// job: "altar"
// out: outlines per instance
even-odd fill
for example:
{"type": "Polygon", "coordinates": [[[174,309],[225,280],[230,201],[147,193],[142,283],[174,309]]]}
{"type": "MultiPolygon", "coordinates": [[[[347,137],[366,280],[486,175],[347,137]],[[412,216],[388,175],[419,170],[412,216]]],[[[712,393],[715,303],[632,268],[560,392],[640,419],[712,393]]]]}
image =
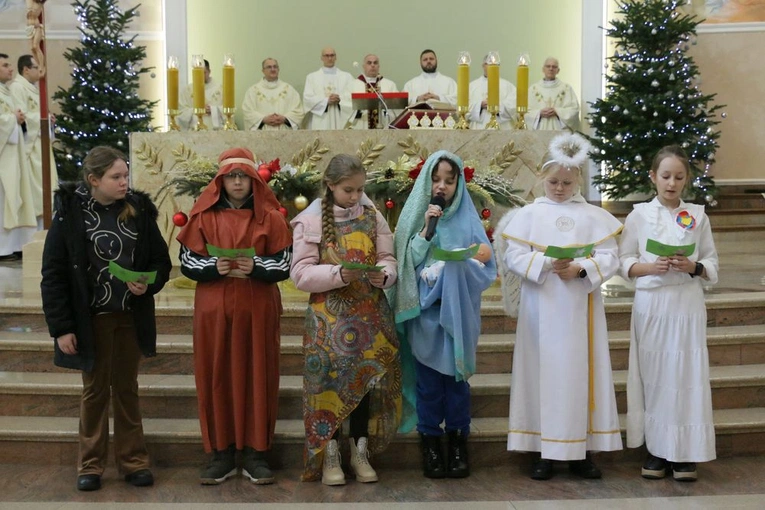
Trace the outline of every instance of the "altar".
{"type": "MultiPolygon", "coordinates": [[[[130,140],[131,185],[134,189],[146,191],[154,198],[159,210],[158,224],[174,255],[180,251],[175,239],[179,229],[173,222],[173,216],[179,212],[189,212],[193,203],[192,197],[174,195],[170,187],[158,193],[169,181],[178,176],[179,168],[188,168],[190,162],[216,163],[220,153],[227,148],[246,147],[254,153],[258,161],[268,162],[277,159],[293,168],[313,168],[321,173],[335,154],[346,153],[359,156],[369,171],[386,167],[403,158],[420,158],[441,149],[456,153],[468,164],[477,168],[489,166],[500,167],[504,177],[511,180],[517,196],[529,202],[544,192],[537,184],[536,169],[541,163],[551,138],[558,133],[551,131],[517,131],[421,129],[417,130],[383,130],[365,131],[357,130],[319,131],[232,131],[132,133],[130,140]]],[[[295,212],[294,208],[288,207],[291,217],[295,212]]],[[[500,214],[494,214],[491,220],[496,221],[500,214]]]]}

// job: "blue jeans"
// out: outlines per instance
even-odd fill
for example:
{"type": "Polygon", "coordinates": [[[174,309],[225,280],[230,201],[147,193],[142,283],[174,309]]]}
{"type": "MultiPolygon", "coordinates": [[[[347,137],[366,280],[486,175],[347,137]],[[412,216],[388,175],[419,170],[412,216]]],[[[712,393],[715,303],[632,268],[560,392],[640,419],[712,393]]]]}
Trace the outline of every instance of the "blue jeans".
{"type": "Polygon", "coordinates": [[[421,433],[434,436],[441,436],[444,432],[440,424],[445,421],[446,432],[460,431],[465,435],[469,434],[470,422],[470,385],[465,381],[457,382],[454,376],[443,374],[424,365],[415,359],[417,410],[418,419],[417,430],[421,433]]]}

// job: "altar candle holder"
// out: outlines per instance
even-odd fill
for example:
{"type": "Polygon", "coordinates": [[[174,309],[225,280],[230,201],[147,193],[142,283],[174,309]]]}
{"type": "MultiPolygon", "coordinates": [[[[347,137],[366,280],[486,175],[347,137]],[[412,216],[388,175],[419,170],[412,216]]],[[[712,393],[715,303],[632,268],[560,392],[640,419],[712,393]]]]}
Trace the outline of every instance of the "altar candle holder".
{"type": "Polygon", "coordinates": [[[193,129],[195,131],[202,131],[208,129],[204,122],[204,116],[206,112],[205,105],[205,83],[204,76],[205,68],[203,55],[199,54],[192,57],[192,79],[193,101],[193,112],[197,117],[197,122],[193,129]]]}
{"type": "Polygon", "coordinates": [[[236,111],[235,104],[235,67],[233,54],[225,54],[223,64],[223,86],[222,111],[226,119],[223,130],[238,130],[233,117],[236,111]]]}
{"type": "Polygon", "coordinates": [[[463,130],[469,129],[469,124],[465,118],[469,110],[469,68],[471,61],[470,53],[466,51],[459,52],[458,63],[457,78],[458,92],[457,111],[458,119],[453,128],[463,130]]]}
{"type": "Polygon", "coordinates": [[[175,119],[179,112],[179,101],[178,97],[179,91],[179,78],[178,59],[173,55],[168,58],[166,78],[167,76],[167,95],[168,107],[167,112],[169,119],[168,126],[168,130],[173,131],[179,131],[180,129],[175,119]]]}

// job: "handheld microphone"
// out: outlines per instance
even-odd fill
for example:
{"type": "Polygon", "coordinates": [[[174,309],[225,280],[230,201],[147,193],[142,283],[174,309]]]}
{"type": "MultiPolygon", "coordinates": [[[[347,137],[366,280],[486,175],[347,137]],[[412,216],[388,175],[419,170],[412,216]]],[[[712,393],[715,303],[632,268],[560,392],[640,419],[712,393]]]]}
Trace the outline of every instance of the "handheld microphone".
{"type": "MultiPolygon", "coordinates": [[[[425,240],[430,241],[435,234],[436,229],[439,217],[431,217],[428,223],[425,235],[425,240]]],[[[445,200],[441,195],[436,195],[431,199],[430,204],[439,207],[442,211],[446,204],[445,200]]]]}

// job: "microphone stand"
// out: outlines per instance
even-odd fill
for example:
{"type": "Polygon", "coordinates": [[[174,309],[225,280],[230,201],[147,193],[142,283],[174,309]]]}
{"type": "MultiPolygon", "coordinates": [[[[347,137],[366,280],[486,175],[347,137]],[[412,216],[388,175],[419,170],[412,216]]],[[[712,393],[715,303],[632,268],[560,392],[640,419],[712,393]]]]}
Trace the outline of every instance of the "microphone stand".
{"type": "Polygon", "coordinates": [[[371,85],[367,80],[366,74],[362,76],[364,76],[364,80],[367,86],[371,87],[372,90],[376,95],[383,107],[383,113],[385,117],[386,121],[388,121],[388,125],[390,125],[389,110],[387,104],[380,91],[376,87],[371,85]]]}

